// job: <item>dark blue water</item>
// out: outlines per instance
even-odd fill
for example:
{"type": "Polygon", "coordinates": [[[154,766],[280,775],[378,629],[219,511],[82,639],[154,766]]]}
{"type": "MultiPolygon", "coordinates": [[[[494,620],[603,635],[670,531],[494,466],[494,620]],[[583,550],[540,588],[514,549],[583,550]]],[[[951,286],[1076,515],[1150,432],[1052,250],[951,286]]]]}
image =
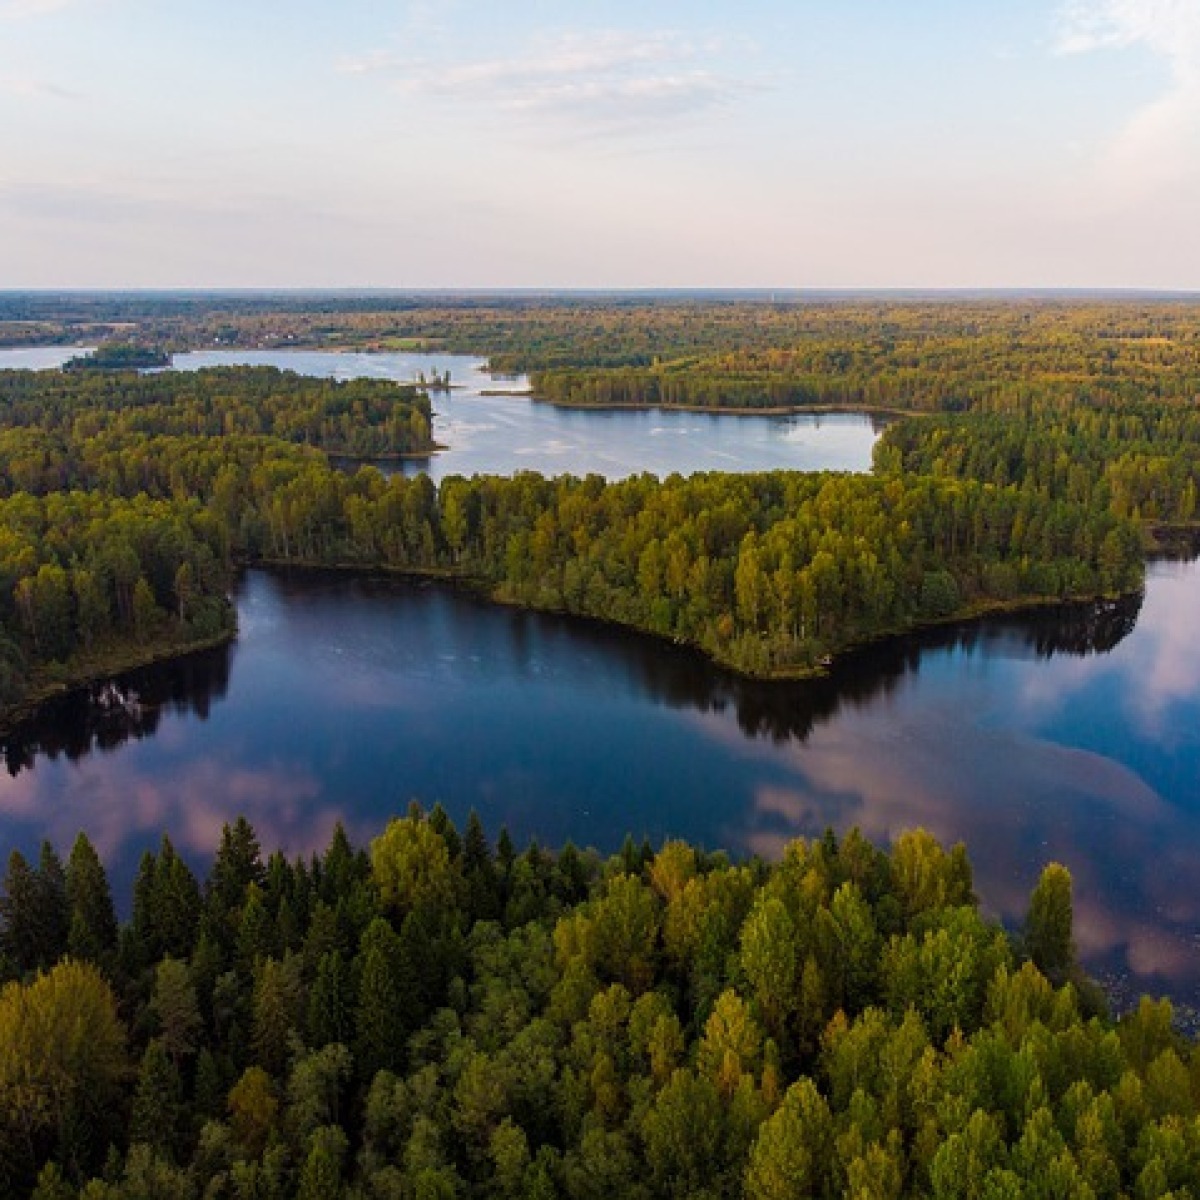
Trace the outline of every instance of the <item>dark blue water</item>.
{"type": "Polygon", "coordinates": [[[247,574],[239,598],[241,634],[236,647],[135,678],[145,709],[137,719],[98,725],[81,700],[65,704],[8,748],[10,774],[0,779],[0,843],[31,848],[45,835],[65,849],[79,827],[88,829],[124,890],[141,851],[166,829],[199,866],[207,863],[223,822],[247,813],[267,845],[304,853],[325,844],[336,819],[365,840],[412,799],[439,800],[460,820],[475,806],[493,834],[504,822],[516,836],[616,848],[627,832],[775,856],[791,837],[857,825],[880,843],[917,824],[969,846],[986,908],[1016,921],[1044,862],[1064,860],[1075,874],[1078,940],[1089,967],[1194,1000],[1200,993],[1200,640],[1193,635],[1200,596],[1197,564],[1153,566],[1143,606],[1068,610],[895,641],[845,659],[829,681],[759,686],[728,676],[687,651],[592,624],[494,607],[440,587],[319,575],[247,574]]]}

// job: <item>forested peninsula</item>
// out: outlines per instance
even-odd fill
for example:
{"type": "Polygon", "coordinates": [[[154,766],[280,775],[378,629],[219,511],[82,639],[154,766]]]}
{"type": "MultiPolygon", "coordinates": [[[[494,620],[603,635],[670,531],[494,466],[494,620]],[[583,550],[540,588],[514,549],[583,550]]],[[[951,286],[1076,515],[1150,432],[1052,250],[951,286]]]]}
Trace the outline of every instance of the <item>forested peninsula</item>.
{"type": "Polygon", "coordinates": [[[1045,867],[1021,929],[1011,934],[979,914],[967,855],[914,831],[883,852],[856,833],[791,843],[779,864],[738,862],[673,841],[656,850],[627,841],[617,856],[530,845],[519,854],[503,830],[493,846],[474,815],[461,833],[441,810],[412,809],[359,850],[339,827],[326,851],[308,858],[265,857],[245,820],[225,827],[209,876],[201,882],[167,838],[140,862],[128,923],[119,925],[105,868],[83,834],[65,861],[46,843],[37,862],[10,854],[0,901],[0,1192],[43,1200],[396,1200],[461,1197],[788,1200],[792,1198],[1187,1197],[1200,1175],[1200,1049],[1173,1030],[1171,1003],[1147,1000],[1115,1022],[1074,961],[1072,878],[1059,864],[1045,867]]]}
{"type": "Polygon", "coordinates": [[[371,381],[334,384],[260,368],[227,368],[190,374],[0,373],[0,517],[7,544],[0,550],[0,613],[5,627],[5,700],[18,703],[31,685],[69,673],[97,641],[142,643],[158,630],[181,642],[212,637],[229,621],[223,593],[238,561],[394,570],[463,579],[501,600],[602,618],[698,646],[718,661],[757,676],[804,674],[850,644],[891,631],[1030,598],[1086,597],[1136,590],[1141,578],[1141,534],[1129,518],[1021,488],[893,470],[873,476],[787,473],[630,479],[450,477],[437,488],[426,478],[385,477],[369,466],[352,474],[331,464],[326,452],[367,456],[429,447],[429,401],[414,390],[371,381]],[[93,528],[95,505],[115,506],[116,516],[154,506],[153,534],[93,528]]]}
{"type": "MultiPolygon", "coordinates": [[[[761,677],[807,675],[851,644],[934,620],[969,616],[996,606],[1127,593],[1140,587],[1142,555],[1164,531],[1195,534],[1200,473],[1200,312],[1194,304],[947,303],[784,305],[733,303],[542,303],[415,305],[371,313],[349,304],[319,314],[253,302],[217,313],[180,301],[83,301],[79,317],[119,319],[128,347],[214,336],[235,342],[269,330],[278,340],[424,338],[460,349],[485,335],[506,348],[492,362],[533,369],[538,394],[574,403],[884,407],[913,414],[888,425],[870,477],[776,474],[606,481],[596,478],[387,479],[370,468],[351,474],[329,457],[372,460],[433,450],[430,401],[422,389],[369,380],[333,383],[259,367],[142,375],[126,371],[0,372],[0,504],[5,506],[0,700],[5,706],[121,661],[124,646],[180,646],[228,635],[232,619],[224,596],[237,563],[256,562],[424,573],[464,581],[499,600],[601,618],[698,647],[721,664],[761,677]],[[129,512],[152,503],[166,537],[116,528],[129,512]]],[[[23,317],[45,318],[35,303],[23,317]]]]}

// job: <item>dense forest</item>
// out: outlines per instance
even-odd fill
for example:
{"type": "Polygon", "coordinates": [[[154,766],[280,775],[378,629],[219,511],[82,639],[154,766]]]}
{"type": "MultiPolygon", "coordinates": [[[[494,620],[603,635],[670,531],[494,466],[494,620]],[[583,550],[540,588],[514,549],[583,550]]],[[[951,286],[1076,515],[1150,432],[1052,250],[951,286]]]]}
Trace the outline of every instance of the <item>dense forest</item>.
{"type": "Polygon", "coordinates": [[[429,398],[413,389],[372,381],[330,383],[263,368],[180,374],[0,372],[0,706],[10,707],[73,682],[111,672],[148,657],[230,636],[234,617],[227,597],[242,526],[256,514],[237,510],[237,498],[252,487],[269,496],[276,481],[290,480],[305,464],[332,473],[317,445],[338,452],[393,454],[431,446],[429,398]]]}
{"type": "MultiPolygon", "coordinates": [[[[855,834],[792,844],[779,864],[739,863],[683,845],[627,846],[611,860],[566,845],[556,855],[413,809],[361,851],[340,830],[324,853],[302,861],[264,855],[245,821],[226,829],[209,876],[201,882],[168,839],[143,860],[122,925],[98,854],[82,834],[65,861],[47,844],[35,863],[12,853],[0,890],[0,1194],[51,1200],[431,1200],[454,1197],[1028,1199],[1192,1196],[1200,1178],[1200,1052],[1174,1032],[1170,1004],[1147,1001],[1115,1022],[1074,961],[1070,875],[1048,866],[1017,934],[980,916],[966,854],[912,832],[885,853],[855,834]]],[[[230,636],[232,571],[250,561],[425,573],[461,580],[500,600],[594,616],[691,644],[750,675],[801,674],[855,641],[1000,604],[1136,591],[1150,526],[1195,526],[1200,469],[1200,309],[1181,303],[1064,304],[670,301],[327,300],[0,296],[0,325],[18,341],[37,328],[70,339],[107,321],[128,344],[431,345],[492,352],[495,365],[533,371],[542,393],[567,402],[880,407],[912,413],[887,428],[871,476],[787,473],[653,478],[388,478],[372,467],[342,470],[329,457],[373,458],[431,450],[430,403],[422,390],[377,382],[331,383],[264,368],[144,375],[124,371],[0,372],[0,706],[13,705],[136,659],[230,636]]]]}
{"type": "MultiPolygon", "coordinates": [[[[429,413],[392,385],[309,382],[269,369],[230,368],[187,375],[64,375],[52,372],[0,373],[0,399],[8,428],[0,429],[0,493],[16,513],[35,496],[47,502],[64,491],[175,505],[177,523],[200,506],[213,529],[214,561],[228,568],[235,559],[438,573],[473,581],[500,599],[608,619],[699,646],[720,662],[763,675],[810,670],[842,647],[881,633],[1014,600],[1120,593],[1139,586],[1142,542],[1128,519],[1011,487],[904,474],[882,477],[790,473],[645,477],[610,484],[597,477],[549,480],[532,473],[510,478],[386,479],[370,467],[352,475],[335,468],[318,448],[340,449],[351,436],[404,439],[429,413]]],[[[43,567],[37,552],[18,540],[0,560],[11,587],[0,591],[0,619],[26,661],[57,661],[84,642],[84,605],[70,581],[76,565],[98,580],[114,622],[123,614],[112,570],[86,557],[51,522],[36,529],[68,583],[56,620],[71,631],[52,642],[40,637],[42,589],[26,582],[43,567]]],[[[194,562],[188,577],[219,589],[221,571],[194,562]]],[[[160,609],[183,611],[167,580],[154,593],[160,609]]]]}
{"type": "MultiPolygon", "coordinates": [[[[877,450],[875,478],[765,476],[626,481],[515,479],[409,481],[335,471],[326,456],[379,457],[431,449],[430,406],[424,392],[377,381],[325,382],[265,368],[140,375],[126,372],[6,373],[0,378],[0,494],[42,496],[72,490],[201,506],[219,527],[226,569],[240,559],[430,572],[465,578],[500,599],[598,616],[696,645],[723,663],[760,675],[804,673],[853,642],[929,619],[968,614],[995,603],[1117,593],[1139,586],[1141,541],[1158,525],[1195,526],[1200,470],[1200,313],[1186,302],[840,302],[796,304],[720,300],[331,298],[307,309],[299,298],[79,297],[58,318],[120,323],[125,344],[223,341],[373,345],[392,337],[465,349],[489,338],[495,362],[533,369],[540,394],[573,403],[881,407],[915,414],[890,426],[877,450]]],[[[14,589],[44,565],[72,571],[71,561],[18,560],[16,548],[0,604],[12,664],[53,662],[46,647],[85,645],[83,632],[48,641],[34,635],[35,611],[17,605],[14,589]]],[[[13,320],[50,320],[47,298],[8,298],[13,320]]],[[[179,610],[178,598],[160,586],[154,600],[164,613],[179,610]]],[[[114,617],[120,606],[108,571],[100,573],[114,617]]],[[[6,697],[18,695],[19,666],[7,670],[6,697]]]]}
{"type": "Polygon", "coordinates": [[[1200,1050],[1173,1030],[1171,1004],[1149,1000],[1114,1022],[1074,961],[1071,876],[1058,864],[1044,868],[1021,931],[1011,935],[979,914],[967,855],[914,831],[881,852],[855,833],[791,844],[778,864],[730,861],[675,841],[655,851],[629,842],[610,860],[568,845],[555,855],[533,844],[519,854],[503,831],[492,846],[474,815],[461,834],[442,811],[412,808],[361,851],[339,829],[325,853],[306,859],[264,858],[248,823],[226,827],[208,878],[199,881],[168,839],[141,860],[128,921],[119,925],[104,867],[83,834],[65,861],[47,844],[36,862],[10,854],[0,900],[0,1189],[5,1195],[94,1200],[428,1200],[455,1197],[801,1198],[1185,1198],[1200,1178],[1200,1050]]]}
{"type": "Polygon", "coordinates": [[[92,374],[22,371],[0,372],[0,428],[30,431],[29,444],[51,455],[56,447],[98,435],[138,437],[260,434],[321,449],[332,454],[371,458],[432,451],[430,401],[420,389],[383,380],[361,379],[337,381],[309,377],[271,367],[236,367],[187,372],[92,374]]]}
{"type": "Polygon", "coordinates": [[[1153,523],[1186,524],[1195,522],[1200,481],[1200,406],[1145,403],[1096,408],[1081,406],[1046,411],[1035,408],[908,419],[891,425],[875,449],[876,470],[990,481],[1000,486],[1014,484],[1026,491],[1061,498],[1094,511],[1106,509],[1120,516],[1153,523]]]}

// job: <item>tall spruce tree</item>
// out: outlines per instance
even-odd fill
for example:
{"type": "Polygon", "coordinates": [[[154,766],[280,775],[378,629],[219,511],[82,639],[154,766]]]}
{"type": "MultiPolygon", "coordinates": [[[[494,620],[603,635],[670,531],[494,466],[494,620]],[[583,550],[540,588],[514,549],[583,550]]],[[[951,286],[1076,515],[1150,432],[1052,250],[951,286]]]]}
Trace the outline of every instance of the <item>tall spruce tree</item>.
{"type": "Polygon", "coordinates": [[[72,956],[101,964],[107,962],[116,951],[118,927],[110,884],[97,852],[85,833],[80,832],[74,842],[68,861],[66,873],[66,891],[70,914],[68,949],[72,956]]]}

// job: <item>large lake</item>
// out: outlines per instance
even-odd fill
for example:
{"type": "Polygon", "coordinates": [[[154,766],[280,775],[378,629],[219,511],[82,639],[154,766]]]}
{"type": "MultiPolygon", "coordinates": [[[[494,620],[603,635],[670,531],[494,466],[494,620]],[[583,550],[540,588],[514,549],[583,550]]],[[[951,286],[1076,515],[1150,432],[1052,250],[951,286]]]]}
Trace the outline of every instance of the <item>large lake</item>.
{"type": "Polygon", "coordinates": [[[516,836],[616,848],[627,831],[657,841],[674,835],[741,853],[777,855],[788,838],[856,825],[881,842],[916,824],[969,845],[987,910],[1015,922],[1043,862],[1062,859],[1077,880],[1077,936],[1089,967],[1194,1000],[1200,995],[1200,810],[1200,641],[1193,635],[1200,604],[1200,566],[1161,563],[1152,568],[1144,603],[1004,619],[892,642],[846,658],[827,682],[751,686],[672,646],[592,624],[495,607],[446,588],[327,575],[248,572],[238,597],[241,631],[236,647],[134,677],[145,708],[139,722],[96,726],[82,701],[66,702],[9,749],[9,774],[0,778],[0,841],[33,850],[44,835],[65,849],[80,827],[92,834],[124,891],[139,855],[165,828],[198,865],[207,863],[223,822],[247,813],[268,845],[304,853],[325,844],[336,819],[364,840],[415,797],[442,801],[457,820],[475,806],[493,834],[504,822],[516,836]]]}
{"type": "MultiPolygon", "coordinates": [[[[371,377],[407,382],[450,372],[452,390],[433,392],[434,436],[448,450],[404,464],[406,473],[427,472],[436,480],[449,474],[512,473],[528,469],[553,474],[597,472],[613,479],[643,472],[750,471],[776,469],[864,471],[870,469],[872,449],[882,427],[879,421],[859,414],[756,416],[683,412],[676,410],[604,411],[567,409],[533,401],[526,395],[491,395],[487,392],[526,392],[527,378],[492,378],[479,358],[458,355],[270,350],[234,351],[217,350],[174,355],[173,370],[194,370],[212,366],[269,365],[327,378],[371,377]]],[[[82,351],[67,347],[0,350],[0,368],[54,368],[82,351]]]]}
{"type": "MultiPolygon", "coordinates": [[[[493,834],[504,822],[516,836],[614,849],[625,835],[679,836],[738,853],[777,855],[788,838],[857,825],[879,842],[917,824],[969,846],[988,911],[1016,923],[1042,863],[1058,858],[1076,877],[1077,934],[1087,966],[1102,976],[1200,1003],[1200,638],[1200,565],[1159,563],[1151,568],[1144,604],[1045,613],[889,642],[843,659],[826,682],[751,686],[682,649],[593,624],[496,608],[446,588],[322,575],[246,574],[238,598],[241,634],[236,646],[131,677],[142,711],[122,721],[99,722],[84,698],[65,701],[7,746],[9,774],[0,776],[0,844],[32,850],[48,835],[64,850],[81,827],[95,839],[125,895],[139,855],[166,829],[199,867],[207,864],[223,822],[245,812],[268,846],[304,853],[324,845],[337,819],[364,840],[412,798],[441,802],[460,820],[475,806],[493,834]]],[[[480,394],[493,384],[473,360],[427,356],[216,352],[178,357],[178,367],[251,360],[331,375],[368,374],[404,379],[449,368],[460,389],[435,397],[438,436],[457,448],[433,460],[433,471],[642,471],[867,465],[875,431],[866,420],[725,417],[663,412],[582,413],[480,394]]]]}

